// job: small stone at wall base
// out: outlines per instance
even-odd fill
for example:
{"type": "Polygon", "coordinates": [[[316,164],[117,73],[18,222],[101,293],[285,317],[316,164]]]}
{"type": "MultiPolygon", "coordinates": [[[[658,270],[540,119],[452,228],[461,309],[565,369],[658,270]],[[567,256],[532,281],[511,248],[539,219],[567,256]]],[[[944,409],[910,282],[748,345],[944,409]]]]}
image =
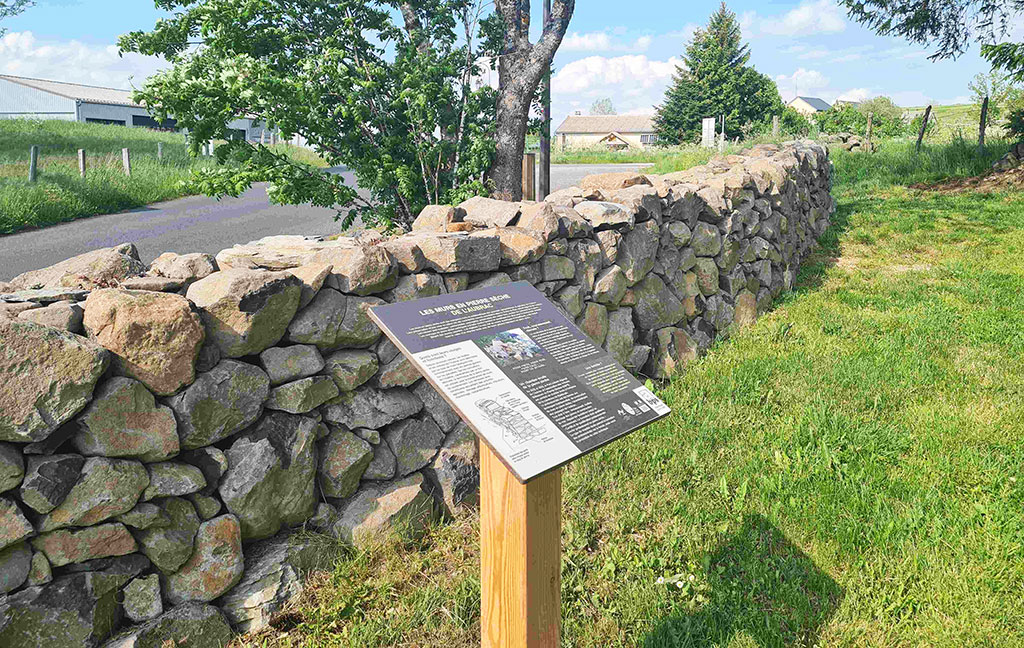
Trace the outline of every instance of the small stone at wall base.
{"type": "Polygon", "coordinates": [[[196,603],[188,603],[173,608],[160,616],[124,631],[104,644],[102,648],[161,648],[170,644],[177,648],[223,648],[231,642],[233,636],[231,629],[222,612],[213,606],[196,603]]]}
{"type": "Polygon", "coordinates": [[[7,611],[0,621],[0,646],[22,647],[95,646],[112,632],[119,616],[117,598],[119,589],[128,579],[121,576],[90,572],[62,576],[45,585],[28,587],[6,597],[7,611]]]}
{"type": "Polygon", "coordinates": [[[449,433],[433,461],[423,471],[425,479],[430,486],[447,516],[453,516],[460,508],[477,506],[479,502],[479,487],[480,481],[478,437],[465,423],[461,423],[449,433]]]}
{"type": "Polygon", "coordinates": [[[159,577],[156,573],[146,576],[135,577],[123,590],[124,601],[123,606],[126,616],[133,622],[138,623],[157,617],[164,611],[160,593],[159,577]]]}
{"type": "Polygon", "coordinates": [[[358,489],[360,479],[375,456],[371,445],[351,432],[335,428],[320,444],[318,474],[320,487],[325,497],[332,498],[342,498],[350,496],[358,489]]]}
{"type": "Polygon", "coordinates": [[[415,534],[423,531],[429,523],[437,518],[436,504],[432,496],[424,490],[424,478],[419,472],[405,478],[376,487],[362,489],[339,508],[339,517],[331,529],[331,535],[357,547],[366,547],[383,540],[389,532],[407,532],[415,534]]]}

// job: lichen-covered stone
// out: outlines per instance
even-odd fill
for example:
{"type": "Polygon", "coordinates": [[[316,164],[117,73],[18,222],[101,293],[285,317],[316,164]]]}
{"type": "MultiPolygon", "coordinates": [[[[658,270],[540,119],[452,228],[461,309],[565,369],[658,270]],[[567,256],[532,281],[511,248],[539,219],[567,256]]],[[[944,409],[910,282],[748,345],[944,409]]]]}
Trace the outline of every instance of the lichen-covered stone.
{"type": "Polygon", "coordinates": [[[594,229],[598,231],[613,228],[632,228],[635,224],[635,216],[620,205],[611,202],[593,201],[585,201],[577,204],[574,208],[577,213],[593,225],[594,229]]]}
{"type": "Polygon", "coordinates": [[[38,513],[44,514],[49,512],[64,500],[79,478],[85,459],[78,455],[63,454],[46,456],[29,456],[25,476],[19,492],[22,501],[38,513]]]}
{"type": "Polygon", "coordinates": [[[702,221],[698,223],[692,232],[692,237],[690,242],[690,246],[698,257],[712,257],[716,255],[721,251],[722,245],[722,239],[720,231],[716,226],[702,221]]]}
{"type": "Polygon", "coordinates": [[[136,529],[161,528],[165,528],[171,524],[171,519],[162,507],[156,503],[144,502],[140,502],[130,510],[120,515],[116,516],[116,520],[123,523],[128,526],[136,529]]]}
{"type": "Polygon", "coordinates": [[[30,586],[36,586],[48,583],[53,580],[52,570],[48,560],[42,552],[33,552],[30,567],[26,583],[30,586]]]}
{"type": "Polygon", "coordinates": [[[374,457],[374,451],[371,445],[351,432],[335,428],[319,445],[319,467],[318,472],[320,487],[325,497],[332,498],[346,498],[358,489],[360,479],[374,457]]]}
{"type": "Polygon", "coordinates": [[[329,287],[347,294],[366,295],[384,291],[394,286],[397,278],[398,267],[389,253],[381,246],[357,243],[349,245],[347,238],[339,238],[316,253],[312,260],[316,263],[329,264],[333,267],[325,283],[329,287]]]}
{"type": "Polygon", "coordinates": [[[578,322],[580,329],[598,346],[603,345],[608,332],[609,319],[608,318],[608,311],[605,306],[592,302],[587,302],[583,312],[578,322]]]}
{"type": "Polygon", "coordinates": [[[104,645],[103,648],[164,648],[172,644],[177,648],[221,648],[228,645],[232,638],[231,628],[221,611],[214,606],[195,603],[187,603],[172,608],[158,617],[129,628],[118,634],[104,645]]]}
{"type": "Polygon", "coordinates": [[[614,357],[616,361],[625,366],[629,360],[634,344],[634,334],[635,330],[631,308],[621,308],[608,312],[608,330],[603,347],[614,357]]]}
{"type": "Polygon", "coordinates": [[[147,556],[158,569],[165,573],[172,573],[179,569],[190,557],[193,551],[193,543],[200,524],[200,520],[192,503],[180,497],[169,497],[157,501],[161,517],[168,521],[164,524],[154,526],[138,531],[135,535],[139,543],[141,552],[147,556]]]}
{"type": "Polygon", "coordinates": [[[339,394],[339,389],[330,376],[312,376],[274,387],[271,391],[265,404],[266,409],[283,411],[295,414],[307,413],[335,397],[339,394]]]}
{"type": "Polygon", "coordinates": [[[330,530],[332,535],[350,544],[360,547],[369,546],[383,539],[387,533],[396,531],[416,533],[421,532],[433,520],[437,519],[437,509],[433,498],[424,488],[424,478],[419,472],[402,479],[377,486],[372,486],[362,489],[339,509],[337,520],[330,530]]]}
{"type": "Polygon", "coordinates": [[[84,309],[79,304],[69,301],[60,301],[41,308],[26,310],[18,314],[19,319],[76,333],[81,333],[84,313],[84,309]]]}
{"type": "Polygon", "coordinates": [[[226,514],[201,523],[196,535],[193,553],[179,571],[165,577],[165,595],[170,603],[177,605],[191,601],[209,602],[228,591],[241,579],[244,564],[240,523],[234,515],[226,514]]]}
{"type": "Polygon", "coordinates": [[[205,335],[200,319],[185,298],[174,294],[114,289],[92,291],[85,303],[84,326],[90,337],[112,352],[114,373],[138,379],[157,395],[170,395],[194,380],[197,357],[205,335]]]}
{"type": "Polygon", "coordinates": [[[234,360],[224,359],[212,369],[199,375],[194,383],[181,393],[169,400],[168,404],[176,415],[181,449],[192,449],[212,444],[233,434],[252,424],[259,416],[263,409],[263,403],[269,393],[269,378],[265,372],[252,365],[234,360]]]}
{"type": "Polygon", "coordinates": [[[124,244],[119,246],[90,251],[45,268],[24,273],[13,278],[9,283],[11,289],[16,290],[39,288],[81,288],[88,289],[115,284],[125,278],[143,274],[146,268],[139,260],[138,252],[133,244],[124,244]]]}
{"type": "Polygon", "coordinates": [[[285,347],[272,347],[260,353],[260,362],[270,379],[271,385],[278,385],[316,374],[323,369],[325,362],[316,346],[298,344],[285,347]]]}
{"type": "Polygon", "coordinates": [[[218,266],[214,257],[210,254],[200,253],[177,254],[172,252],[166,252],[157,257],[150,265],[148,274],[178,280],[187,285],[212,274],[218,270],[218,266]]]}
{"type": "Polygon", "coordinates": [[[619,266],[613,264],[597,275],[593,290],[593,299],[598,303],[613,306],[617,306],[622,300],[628,287],[628,281],[625,274],[619,266]]]}
{"type": "Polygon", "coordinates": [[[427,465],[434,456],[444,440],[444,435],[432,418],[427,417],[404,419],[389,426],[382,435],[396,457],[396,468],[398,475],[405,476],[427,465]]]}
{"type": "Polygon", "coordinates": [[[135,540],[123,524],[115,522],[78,529],[61,529],[42,534],[31,541],[35,549],[44,553],[52,566],[58,567],[72,563],[112,556],[121,556],[134,552],[137,548],[135,540]]]}
{"type": "Polygon", "coordinates": [[[537,260],[543,256],[547,246],[546,236],[542,233],[519,227],[499,227],[492,230],[498,237],[500,246],[501,266],[519,265],[537,260]]]}
{"type": "Polygon", "coordinates": [[[93,401],[76,420],[78,431],[72,439],[72,444],[82,455],[132,458],[136,458],[144,462],[160,461],[176,455],[180,449],[176,420],[171,409],[157,404],[153,395],[144,384],[131,378],[115,377],[102,384],[95,392],[93,401]]]}
{"type": "Polygon", "coordinates": [[[367,315],[369,307],[385,303],[378,298],[349,296],[325,287],[313,300],[310,305],[300,311],[288,327],[288,339],[295,343],[313,344],[322,350],[330,350],[342,347],[365,347],[370,345],[381,336],[380,330],[367,315]]]}
{"type": "Polygon", "coordinates": [[[24,584],[28,578],[31,569],[33,553],[27,542],[19,542],[0,549],[0,596],[12,591],[24,584]]]}
{"type": "Polygon", "coordinates": [[[411,362],[403,355],[398,355],[389,362],[380,368],[376,378],[375,385],[381,388],[402,387],[408,387],[417,381],[422,376],[411,362]]]}
{"type": "Polygon", "coordinates": [[[618,246],[616,265],[621,268],[629,285],[633,285],[639,282],[653,269],[659,242],[659,227],[655,221],[645,221],[629,232],[624,234],[618,246]]]}
{"type": "Polygon", "coordinates": [[[95,647],[112,632],[119,617],[118,593],[120,587],[128,580],[122,576],[93,572],[68,574],[44,585],[29,587],[9,595],[0,609],[0,646],[16,648],[27,647],[95,647]]]}
{"type": "Polygon", "coordinates": [[[390,303],[424,298],[441,294],[447,292],[442,276],[434,273],[425,272],[400,276],[394,287],[385,294],[386,300],[390,303]]]}
{"type": "Polygon", "coordinates": [[[667,379],[696,359],[698,352],[698,346],[695,340],[683,329],[672,327],[666,327],[656,331],[652,337],[653,346],[646,367],[646,373],[654,379],[667,379]]]}
{"type": "Polygon", "coordinates": [[[651,330],[675,324],[686,318],[685,309],[680,301],[657,274],[650,274],[641,282],[632,288],[636,297],[634,312],[638,323],[642,329],[651,330]]]}
{"type": "Polygon", "coordinates": [[[387,443],[381,443],[378,437],[378,443],[372,446],[373,456],[372,460],[366,468],[362,475],[362,479],[379,481],[382,480],[389,480],[394,478],[397,470],[397,464],[395,456],[387,443]]]}
{"type": "Polygon", "coordinates": [[[356,350],[341,350],[330,354],[325,361],[324,372],[330,376],[341,391],[351,391],[368,381],[378,370],[378,360],[376,355],[370,351],[356,350]]]}
{"type": "Polygon", "coordinates": [[[459,416],[428,381],[424,380],[413,385],[412,392],[423,402],[423,411],[433,419],[443,433],[449,433],[461,420],[459,416]]]}
{"type": "Polygon", "coordinates": [[[84,463],[77,481],[60,504],[47,514],[39,523],[39,530],[43,532],[70,526],[89,526],[103,521],[132,509],[149,483],[149,476],[143,464],[133,460],[111,459],[103,457],[89,457],[84,463]]]}
{"type": "Polygon", "coordinates": [[[25,466],[24,459],[17,446],[9,443],[0,443],[0,493],[7,491],[20,485],[25,474],[25,466]]]}
{"type": "Polygon", "coordinates": [[[0,318],[0,382],[4,387],[0,392],[0,441],[32,442],[44,440],[56,429],[84,408],[90,400],[97,381],[106,369],[110,354],[97,344],[68,332],[28,322],[0,318]]]}
{"type": "Polygon", "coordinates": [[[284,335],[298,308],[302,290],[301,281],[290,273],[240,269],[226,269],[193,283],[188,289],[187,297],[198,309],[209,340],[221,350],[223,357],[234,358],[258,353],[276,344],[284,335]]]}
{"type": "Polygon", "coordinates": [[[465,212],[464,221],[477,226],[491,228],[509,226],[520,213],[520,205],[516,202],[510,202],[478,196],[474,196],[462,202],[457,206],[465,212]]]}
{"type": "Polygon", "coordinates": [[[352,391],[343,393],[323,406],[321,410],[326,421],[343,425],[348,429],[363,428],[379,429],[391,423],[414,415],[422,409],[423,403],[419,398],[405,388],[379,389],[369,386],[364,386],[352,391]]]}
{"type": "Polygon", "coordinates": [[[332,264],[314,263],[313,264],[305,265],[287,270],[288,273],[296,277],[301,283],[301,290],[299,304],[300,309],[308,305],[315,297],[327,281],[333,268],[332,264]]]}
{"type": "Polygon", "coordinates": [[[126,585],[123,591],[124,596],[123,607],[127,618],[135,624],[155,618],[163,613],[163,606],[160,594],[160,586],[158,574],[152,574],[147,576],[140,576],[135,578],[126,585]]]}
{"type": "Polygon", "coordinates": [[[575,275],[575,266],[569,258],[563,256],[549,255],[544,256],[540,263],[543,281],[548,282],[573,279],[575,275]]]}
{"type": "Polygon", "coordinates": [[[33,534],[33,528],[22,512],[16,501],[5,497],[0,497],[0,549],[14,544],[28,537],[33,534]]]}
{"type": "Polygon", "coordinates": [[[460,423],[446,438],[436,457],[424,471],[426,479],[434,491],[446,514],[450,516],[463,507],[470,507],[479,505],[479,484],[480,480],[479,459],[479,440],[473,431],[464,423],[460,423]]]}
{"type": "Polygon", "coordinates": [[[705,296],[709,296],[718,292],[719,286],[719,269],[713,258],[701,257],[697,259],[694,269],[699,290],[705,296]]]}
{"type": "Polygon", "coordinates": [[[195,466],[185,463],[168,461],[148,464],[146,467],[151,481],[141,496],[143,501],[149,501],[157,498],[179,496],[201,491],[206,485],[205,478],[201,470],[195,466]]]}

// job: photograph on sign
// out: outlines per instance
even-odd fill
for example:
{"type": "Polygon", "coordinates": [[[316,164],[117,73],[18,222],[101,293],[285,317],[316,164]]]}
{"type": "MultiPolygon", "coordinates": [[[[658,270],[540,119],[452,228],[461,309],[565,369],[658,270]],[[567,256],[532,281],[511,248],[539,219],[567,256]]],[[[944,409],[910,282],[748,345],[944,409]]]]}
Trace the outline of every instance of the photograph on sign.
{"type": "Polygon", "coordinates": [[[604,350],[597,346],[537,289],[526,281],[373,307],[369,315],[520,480],[529,480],[668,414],[671,410],[604,350]]]}

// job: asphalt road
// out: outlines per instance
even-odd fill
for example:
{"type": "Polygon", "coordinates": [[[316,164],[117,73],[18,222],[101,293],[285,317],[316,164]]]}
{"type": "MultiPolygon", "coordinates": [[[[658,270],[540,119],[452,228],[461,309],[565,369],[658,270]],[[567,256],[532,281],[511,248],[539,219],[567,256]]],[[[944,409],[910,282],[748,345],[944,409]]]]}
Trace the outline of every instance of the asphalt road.
{"type": "MultiPolygon", "coordinates": [[[[339,229],[332,210],[307,206],[279,206],[269,204],[264,186],[258,184],[239,197],[219,200],[203,196],[190,196],[114,214],[90,217],[38,230],[32,230],[0,237],[0,280],[7,280],[25,271],[41,268],[94,249],[130,242],[136,245],[143,261],[147,263],[163,252],[207,252],[213,254],[233,245],[277,234],[327,235],[338,233],[339,229]]],[[[635,170],[645,165],[553,165],[552,170],[552,191],[571,186],[586,175],[603,172],[635,170]]],[[[354,180],[350,172],[341,172],[350,185],[354,180]]]]}

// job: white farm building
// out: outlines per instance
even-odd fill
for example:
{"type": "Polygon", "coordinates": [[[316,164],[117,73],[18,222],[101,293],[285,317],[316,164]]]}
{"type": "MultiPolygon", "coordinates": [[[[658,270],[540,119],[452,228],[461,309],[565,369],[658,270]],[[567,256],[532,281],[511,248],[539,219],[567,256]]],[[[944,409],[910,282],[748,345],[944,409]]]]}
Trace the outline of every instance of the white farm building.
{"type": "MultiPolygon", "coordinates": [[[[7,75],[0,75],[0,119],[51,119],[175,130],[177,125],[171,119],[159,125],[150,115],[145,106],[132,102],[131,91],[104,87],[7,75]]],[[[243,137],[250,140],[259,140],[264,129],[259,121],[246,118],[232,120],[228,125],[239,138],[243,137]]]]}
{"type": "Polygon", "coordinates": [[[567,116],[555,131],[555,141],[559,150],[607,147],[611,149],[642,148],[655,144],[657,140],[652,117],[647,115],[576,115],[567,116]]]}

